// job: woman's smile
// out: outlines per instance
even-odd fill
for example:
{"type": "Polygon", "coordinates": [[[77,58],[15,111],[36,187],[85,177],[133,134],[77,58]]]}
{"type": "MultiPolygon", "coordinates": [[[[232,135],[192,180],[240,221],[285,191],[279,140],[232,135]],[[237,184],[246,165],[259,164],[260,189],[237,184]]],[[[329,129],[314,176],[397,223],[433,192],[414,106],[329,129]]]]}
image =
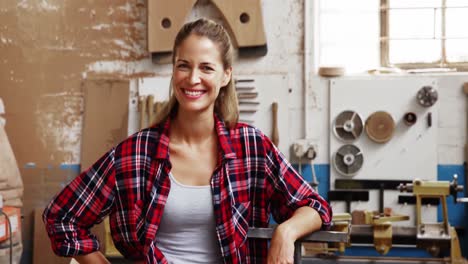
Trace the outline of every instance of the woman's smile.
{"type": "Polygon", "coordinates": [[[185,96],[189,98],[190,99],[197,99],[199,98],[206,93],[206,90],[187,89],[182,88],[181,89],[185,96]]]}

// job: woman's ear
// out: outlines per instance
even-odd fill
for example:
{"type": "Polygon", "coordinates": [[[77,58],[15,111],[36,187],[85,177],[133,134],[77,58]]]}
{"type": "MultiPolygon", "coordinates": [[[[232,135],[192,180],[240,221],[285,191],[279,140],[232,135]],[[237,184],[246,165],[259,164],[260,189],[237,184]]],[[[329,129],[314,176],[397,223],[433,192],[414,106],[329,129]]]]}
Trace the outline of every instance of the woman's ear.
{"type": "Polygon", "coordinates": [[[221,86],[223,87],[227,85],[231,79],[232,73],[232,67],[228,67],[224,72],[223,77],[222,84],[221,86]]]}

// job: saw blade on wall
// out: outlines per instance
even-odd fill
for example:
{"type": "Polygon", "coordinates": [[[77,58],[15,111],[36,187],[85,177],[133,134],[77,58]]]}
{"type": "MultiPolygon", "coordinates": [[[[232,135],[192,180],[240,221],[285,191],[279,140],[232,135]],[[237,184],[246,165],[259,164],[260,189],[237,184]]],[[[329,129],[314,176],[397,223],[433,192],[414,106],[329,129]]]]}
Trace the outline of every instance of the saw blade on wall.
{"type": "Polygon", "coordinates": [[[351,144],[347,144],[340,147],[334,155],[332,160],[334,167],[337,171],[339,173],[344,176],[352,176],[356,175],[358,171],[362,168],[364,160],[363,154],[360,149],[356,146],[351,144]]]}
{"type": "Polygon", "coordinates": [[[348,110],[340,113],[335,119],[333,125],[333,129],[335,136],[344,142],[349,143],[357,139],[362,134],[363,130],[363,123],[362,119],[357,112],[348,110]]]}

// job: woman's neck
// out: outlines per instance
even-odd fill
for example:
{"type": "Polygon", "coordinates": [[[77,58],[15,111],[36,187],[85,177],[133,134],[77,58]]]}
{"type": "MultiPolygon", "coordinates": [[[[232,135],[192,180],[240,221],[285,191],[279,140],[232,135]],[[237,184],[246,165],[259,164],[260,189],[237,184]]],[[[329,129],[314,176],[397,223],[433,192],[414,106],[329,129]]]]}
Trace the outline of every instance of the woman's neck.
{"type": "Polygon", "coordinates": [[[201,114],[182,112],[180,108],[174,120],[171,122],[171,126],[170,133],[171,141],[175,143],[198,144],[204,142],[208,139],[212,138],[215,134],[214,117],[212,113],[201,114]]]}

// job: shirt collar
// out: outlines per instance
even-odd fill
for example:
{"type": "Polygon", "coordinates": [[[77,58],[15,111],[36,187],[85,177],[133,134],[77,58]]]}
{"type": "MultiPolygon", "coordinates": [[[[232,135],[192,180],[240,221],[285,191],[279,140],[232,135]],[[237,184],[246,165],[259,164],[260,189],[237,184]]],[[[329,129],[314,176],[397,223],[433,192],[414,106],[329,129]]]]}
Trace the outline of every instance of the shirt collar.
{"type": "MultiPolygon", "coordinates": [[[[229,136],[230,134],[223,120],[219,118],[217,114],[214,114],[215,124],[215,128],[218,136],[219,146],[221,153],[223,159],[235,159],[236,155],[233,149],[232,143],[229,136]]],[[[160,133],[159,141],[157,145],[156,158],[169,160],[169,134],[171,118],[167,118],[162,124],[161,128],[160,133]]]]}
{"type": "Polygon", "coordinates": [[[233,149],[232,143],[230,139],[230,134],[224,122],[221,118],[220,119],[216,113],[214,116],[215,122],[215,126],[217,133],[219,142],[219,146],[222,152],[221,154],[223,155],[223,159],[235,159],[236,155],[233,149]]]}

